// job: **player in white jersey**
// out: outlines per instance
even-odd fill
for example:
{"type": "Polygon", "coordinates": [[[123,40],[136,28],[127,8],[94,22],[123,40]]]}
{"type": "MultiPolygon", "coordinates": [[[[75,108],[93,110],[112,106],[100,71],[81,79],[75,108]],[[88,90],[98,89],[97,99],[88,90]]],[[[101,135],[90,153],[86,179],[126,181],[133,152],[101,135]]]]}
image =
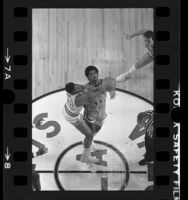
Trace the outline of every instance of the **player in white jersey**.
{"type": "Polygon", "coordinates": [[[136,70],[141,68],[145,66],[153,61],[153,31],[144,29],[145,30],[142,30],[130,35],[127,35],[127,39],[130,39],[134,37],[139,35],[143,35],[145,44],[146,49],[147,47],[148,53],[143,56],[139,61],[132,65],[132,66],[129,70],[129,71],[118,76],[116,79],[117,82],[121,82],[125,81],[130,78],[131,78],[132,75],[136,70]]]}
{"type": "Polygon", "coordinates": [[[75,84],[71,82],[66,84],[65,89],[67,93],[67,101],[64,106],[63,114],[66,120],[77,128],[81,133],[85,135],[85,138],[83,144],[84,148],[83,153],[81,158],[81,162],[84,162],[89,164],[93,164],[98,162],[99,160],[96,158],[91,157],[91,144],[94,136],[92,131],[88,125],[87,125],[83,119],[81,112],[83,105],[89,102],[92,102],[95,97],[99,95],[103,91],[102,87],[96,88],[95,88],[91,86],[86,86],[75,84]]]}

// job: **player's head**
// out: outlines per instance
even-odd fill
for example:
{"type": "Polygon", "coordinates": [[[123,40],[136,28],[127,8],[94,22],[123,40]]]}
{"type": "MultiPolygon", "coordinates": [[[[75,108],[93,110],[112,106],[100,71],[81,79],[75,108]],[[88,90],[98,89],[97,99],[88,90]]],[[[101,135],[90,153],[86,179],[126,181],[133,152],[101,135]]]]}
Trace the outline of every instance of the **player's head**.
{"type": "Polygon", "coordinates": [[[83,86],[76,84],[72,82],[70,82],[66,84],[65,87],[65,91],[69,93],[70,94],[75,94],[79,92],[82,92],[83,88],[83,86]]]}
{"type": "Polygon", "coordinates": [[[148,47],[152,47],[153,45],[153,31],[149,30],[145,32],[143,36],[144,36],[145,46],[148,47]]]}
{"type": "Polygon", "coordinates": [[[86,67],[85,71],[85,75],[91,83],[97,83],[98,81],[98,73],[99,73],[98,69],[94,66],[89,66],[87,67],[86,67]]]}

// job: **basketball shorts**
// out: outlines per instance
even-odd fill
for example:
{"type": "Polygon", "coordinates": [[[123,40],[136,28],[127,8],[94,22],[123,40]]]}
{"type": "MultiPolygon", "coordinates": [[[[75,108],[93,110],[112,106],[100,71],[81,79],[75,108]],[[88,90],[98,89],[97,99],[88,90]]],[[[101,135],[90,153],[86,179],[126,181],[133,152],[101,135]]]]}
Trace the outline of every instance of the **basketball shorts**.
{"type": "Polygon", "coordinates": [[[63,109],[63,115],[66,120],[67,121],[73,125],[75,126],[79,125],[79,123],[83,121],[83,115],[81,113],[78,115],[71,115],[71,113],[69,113],[65,110],[65,106],[63,109]]]}
{"type": "Polygon", "coordinates": [[[105,119],[107,116],[107,115],[105,112],[101,113],[100,113],[96,111],[90,111],[86,109],[84,111],[84,115],[83,119],[88,121],[89,123],[93,123],[99,126],[102,126],[104,123],[105,119]]]}

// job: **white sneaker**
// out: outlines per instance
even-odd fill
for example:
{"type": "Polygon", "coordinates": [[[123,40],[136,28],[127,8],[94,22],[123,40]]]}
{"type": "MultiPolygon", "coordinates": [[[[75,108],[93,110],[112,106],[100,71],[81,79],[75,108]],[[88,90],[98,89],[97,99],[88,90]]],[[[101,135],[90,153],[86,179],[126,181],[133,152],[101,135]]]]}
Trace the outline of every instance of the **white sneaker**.
{"type": "Polygon", "coordinates": [[[94,143],[92,143],[91,146],[91,150],[94,151],[98,150],[98,149],[94,143]]]}
{"type": "Polygon", "coordinates": [[[94,164],[87,164],[89,170],[93,173],[95,173],[97,170],[96,165],[94,164]]]}
{"type": "MultiPolygon", "coordinates": [[[[91,145],[92,146],[90,146],[92,151],[94,151],[98,150],[98,149],[94,143],[93,141],[91,145]]],[[[84,141],[82,141],[82,144],[84,144],[84,141]]]]}
{"type": "Polygon", "coordinates": [[[82,155],[80,161],[84,163],[90,164],[94,164],[99,162],[99,159],[91,157],[92,156],[87,157],[82,155]]]}

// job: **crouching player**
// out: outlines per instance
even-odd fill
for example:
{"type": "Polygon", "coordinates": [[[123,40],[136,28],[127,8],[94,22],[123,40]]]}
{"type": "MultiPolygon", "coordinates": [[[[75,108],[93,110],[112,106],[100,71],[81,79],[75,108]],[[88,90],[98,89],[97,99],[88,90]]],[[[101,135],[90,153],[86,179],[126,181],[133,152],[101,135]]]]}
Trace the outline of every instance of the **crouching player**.
{"type": "Polygon", "coordinates": [[[94,135],[92,131],[88,125],[87,125],[83,119],[83,117],[81,111],[83,107],[83,105],[87,104],[88,102],[92,102],[95,97],[99,95],[103,92],[103,90],[100,86],[100,88],[95,88],[91,86],[86,86],[80,85],[70,82],[65,85],[65,89],[67,93],[67,101],[64,106],[63,114],[66,120],[70,123],[78,130],[83,134],[85,135],[85,138],[83,144],[83,153],[80,161],[89,164],[94,164],[98,162],[99,161],[98,159],[91,156],[91,145],[93,138],[94,135]]]}

